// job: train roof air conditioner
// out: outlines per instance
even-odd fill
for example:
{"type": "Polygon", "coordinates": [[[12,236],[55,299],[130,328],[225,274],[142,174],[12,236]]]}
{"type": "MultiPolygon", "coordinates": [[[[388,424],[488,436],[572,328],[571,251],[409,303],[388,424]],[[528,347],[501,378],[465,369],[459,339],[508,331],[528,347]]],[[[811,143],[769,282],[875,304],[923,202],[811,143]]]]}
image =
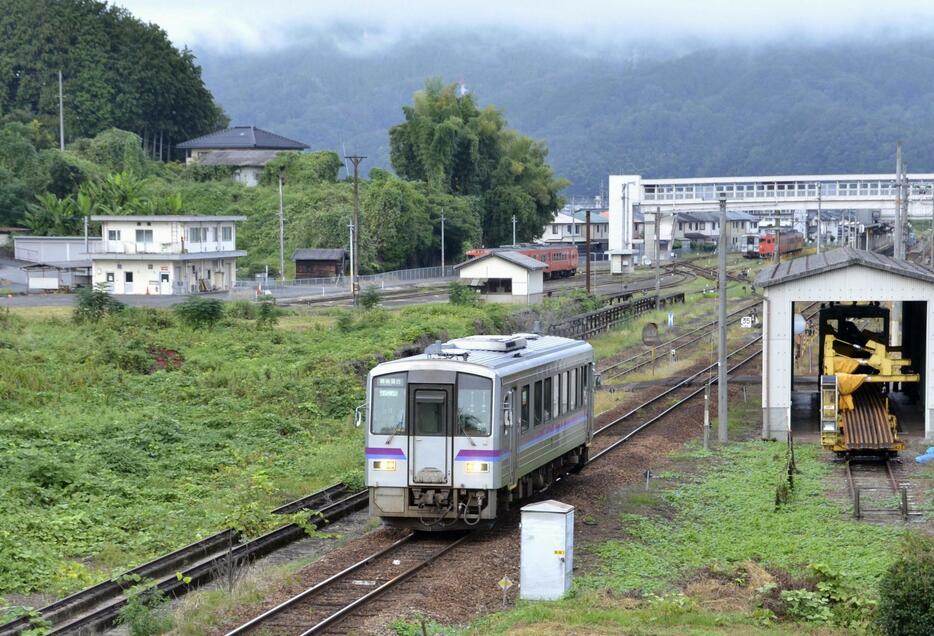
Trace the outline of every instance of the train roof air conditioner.
{"type": "Polygon", "coordinates": [[[476,335],[453,340],[450,344],[462,350],[473,351],[484,351],[507,352],[519,350],[526,348],[526,337],[523,335],[476,335]]]}

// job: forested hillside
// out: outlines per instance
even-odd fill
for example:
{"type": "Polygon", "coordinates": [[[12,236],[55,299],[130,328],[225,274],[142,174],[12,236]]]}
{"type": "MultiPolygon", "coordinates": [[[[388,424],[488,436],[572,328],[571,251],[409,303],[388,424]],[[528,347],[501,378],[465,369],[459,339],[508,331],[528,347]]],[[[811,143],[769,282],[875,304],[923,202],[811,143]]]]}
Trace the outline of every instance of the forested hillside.
{"type": "Polygon", "coordinates": [[[227,121],[202,81],[201,71],[189,49],[177,50],[159,26],[141,22],[123,9],[96,0],[0,0],[0,118],[35,119],[42,125],[43,142],[58,141],[58,71],[62,71],[66,141],[92,136],[112,126],[127,130],[167,150],[177,142],[217,129],[227,121]]]}
{"type": "Polygon", "coordinates": [[[610,47],[597,51],[591,43],[538,40],[502,32],[484,35],[453,33],[412,39],[372,53],[356,53],[353,46],[323,38],[301,46],[255,54],[219,55],[199,51],[206,81],[235,122],[260,124],[310,143],[313,148],[340,148],[341,142],[369,156],[368,165],[389,166],[390,146],[383,131],[403,120],[398,105],[429,76],[441,76],[447,81],[463,80],[484,105],[493,104],[508,114],[509,125],[547,143],[555,173],[571,180],[570,193],[593,193],[605,186],[607,173],[632,172],[654,177],[894,170],[894,140],[902,138],[911,169],[934,170],[934,44],[926,41],[862,40],[850,43],[814,44],[802,41],[750,49],[722,46],[673,55],[646,46],[636,54],[610,47]]]}

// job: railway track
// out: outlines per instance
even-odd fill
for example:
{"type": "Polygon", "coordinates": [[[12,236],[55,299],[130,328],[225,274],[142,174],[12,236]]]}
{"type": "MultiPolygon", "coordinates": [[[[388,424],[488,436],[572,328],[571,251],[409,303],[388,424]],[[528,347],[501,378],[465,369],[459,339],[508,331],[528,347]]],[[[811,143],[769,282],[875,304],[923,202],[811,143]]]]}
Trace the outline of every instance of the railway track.
{"type": "MultiPolygon", "coordinates": [[[[717,362],[699,370],[672,386],[598,428],[594,432],[594,437],[601,436],[623,424],[629,424],[625,431],[614,440],[589,457],[588,464],[605,455],[637,434],[679,408],[695,397],[703,393],[708,385],[713,385],[717,383],[716,377],[701,382],[700,388],[694,388],[697,380],[717,369],[717,362]],[[644,415],[649,410],[649,415],[644,419],[636,420],[635,415],[644,415]]],[[[728,373],[734,372],[760,355],[763,348],[755,346],[762,340],[760,336],[728,354],[728,359],[742,357],[733,366],[728,368],[728,373]]]]}
{"type": "MultiPolygon", "coordinates": [[[[0,626],[0,636],[13,636],[30,629],[36,617],[49,626],[45,634],[70,634],[101,630],[112,625],[127,600],[125,589],[133,585],[136,578],[155,581],[157,588],[169,596],[182,596],[193,587],[209,582],[214,578],[221,567],[228,567],[232,564],[243,564],[264,556],[307,535],[298,524],[288,524],[250,541],[242,543],[234,530],[225,530],[128,571],[124,575],[83,590],[37,610],[36,616],[20,618],[0,626]]],[[[311,509],[319,511],[310,521],[316,528],[337,520],[365,507],[369,501],[366,491],[350,492],[344,484],[337,484],[280,507],[272,512],[279,514],[289,514],[311,509]]]]}
{"type": "MultiPolygon", "coordinates": [[[[318,634],[341,634],[340,622],[352,614],[359,614],[372,601],[422,569],[469,538],[471,533],[458,533],[447,536],[410,534],[318,582],[273,608],[228,632],[226,636],[238,636],[254,633],[282,633],[307,635],[318,634]]],[[[600,435],[634,419],[636,415],[652,409],[650,416],[634,424],[618,438],[610,442],[589,459],[588,464],[597,460],[703,392],[708,380],[699,388],[693,388],[694,382],[716,366],[710,365],[599,428],[594,435],[600,435]],[[665,406],[664,400],[677,392],[682,392],[673,405],[665,406]]],[[[761,341],[760,337],[731,352],[730,358],[740,358],[728,371],[733,372],[757,357],[762,351],[754,346],[761,341]]]]}
{"type": "Polygon", "coordinates": [[[236,636],[255,632],[293,634],[304,636],[315,634],[343,634],[336,626],[344,618],[409,578],[425,567],[470,538],[471,532],[434,534],[411,533],[321,581],[229,632],[226,636],[236,636]]]}
{"type": "Polygon", "coordinates": [[[922,514],[918,508],[916,499],[908,484],[898,480],[894,466],[894,461],[890,459],[881,460],[870,458],[850,459],[845,464],[847,486],[853,506],[854,517],[858,519],[875,520],[886,519],[898,514],[905,521],[922,519],[922,514]]]}
{"type": "MultiPolygon", "coordinates": [[[[639,370],[651,364],[653,359],[651,351],[643,351],[625,359],[606,366],[598,371],[604,380],[615,379],[639,370]]],[[[665,353],[671,350],[682,350],[705,338],[717,328],[719,322],[715,320],[704,324],[659,344],[657,348],[665,353]]],[[[755,301],[729,314],[727,324],[734,324],[752,308],[759,305],[761,301],[755,301]]]]}

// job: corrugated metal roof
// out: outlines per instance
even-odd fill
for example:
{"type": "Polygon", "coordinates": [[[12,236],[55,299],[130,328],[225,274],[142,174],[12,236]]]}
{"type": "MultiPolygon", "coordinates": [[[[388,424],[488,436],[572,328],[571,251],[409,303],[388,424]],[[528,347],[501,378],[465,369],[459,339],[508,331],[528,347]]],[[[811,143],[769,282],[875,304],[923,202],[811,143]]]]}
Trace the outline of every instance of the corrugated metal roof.
{"type": "MultiPolygon", "coordinates": [[[[720,216],[718,212],[677,212],[675,218],[680,222],[719,222],[720,216]]],[[[727,211],[727,221],[756,221],[759,219],[747,213],[735,211],[727,211]]]]}
{"type": "Polygon", "coordinates": [[[216,150],[208,152],[200,156],[197,163],[200,165],[211,166],[251,166],[260,167],[264,166],[278,155],[280,151],[274,150],[260,150],[251,149],[247,150],[216,150]]]}
{"type": "Polygon", "coordinates": [[[293,254],[292,260],[311,260],[334,261],[342,260],[346,258],[346,251],[342,249],[326,248],[298,248],[293,254]]]}
{"type": "Polygon", "coordinates": [[[252,126],[236,126],[198,137],[178,144],[176,148],[185,149],[222,149],[245,148],[291,150],[300,150],[308,148],[307,144],[252,126]]]}
{"type": "Polygon", "coordinates": [[[248,218],[243,215],[91,215],[91,221],[139,222],[149,222],[153,221],[166,222],[227,222],[244,221],[248,218]]]}
{"type": "Polygon", "coordinates": [[[866,267],[928,282],[934,284],[934,271],[911,262],[902,260],[868,251],[855,249],[850,247],[841,248],[801,257],[771,266],[761,271],[755,279],[755,284],[763,288],[833,271],[855,265],[866,267]]]}
{"type": "Polygon", "coordinates": [[[247,252],[243,250],[229,250],[227,251],[193,252],[177,253],[148,253],[130,254],[109,252],[95,253],[90,255],[93,261],[149,261],[153,262],[166,261],[193,261],[232,258],[246,256],[247,252]]]}
{"type": "Polygon", "coordinates": [[[454,266],[455,270],[467,265],[481,261],[488,258],[497,257],[517,265],[526,269],[533,270],[545,269],[547,265],[535,259],[515,251],[503,250],[495,250],[483,256],[469,260],[454,266]]]}

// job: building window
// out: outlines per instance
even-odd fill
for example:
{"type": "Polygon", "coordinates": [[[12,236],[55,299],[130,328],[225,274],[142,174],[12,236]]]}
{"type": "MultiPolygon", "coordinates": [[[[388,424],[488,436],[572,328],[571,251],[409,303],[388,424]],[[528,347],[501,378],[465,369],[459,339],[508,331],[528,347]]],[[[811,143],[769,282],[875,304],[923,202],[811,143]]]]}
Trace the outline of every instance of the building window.
{"type": "Polygon", "coordinates": [[[153,240],[153,231],[151,230],[136,229],[136,243],[151,243],[153,240]]]}
{"type": "Polygon", "coordinates": [[[113,283],[115,280],[115,273],[113,272],[106,272],[106,282],[109,283],[113,283]]]}
{"type": "Polygon", "coordinates": [[[113,241],[119,241],[120,239],[120,230],[108,230],[108,240],[113,241]]]}
{"type": "Polygon", "coordinates": [[[228,226],[224,226],[221,228],[222,234],[222,241],[232,241],[232,227],[228,226]]]}
{"type": "Polygon", "coordinates": [[[208,241],[208,228],[204,227],[190,227],[188,232],[189,236],[189,243],[200,243],[208,241]]]}

